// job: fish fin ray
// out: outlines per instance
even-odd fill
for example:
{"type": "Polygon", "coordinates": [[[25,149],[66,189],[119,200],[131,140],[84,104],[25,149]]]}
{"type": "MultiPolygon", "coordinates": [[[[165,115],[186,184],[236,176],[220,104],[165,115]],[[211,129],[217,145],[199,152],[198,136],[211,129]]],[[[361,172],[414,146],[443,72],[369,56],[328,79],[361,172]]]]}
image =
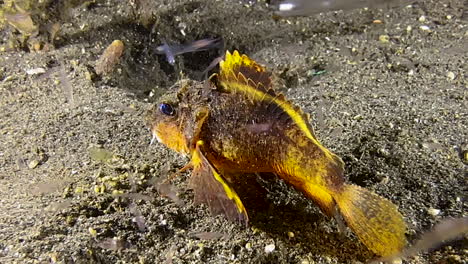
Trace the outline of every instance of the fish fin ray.
{"type": "Polygon", "coordinates": [[[260,115],[267,109],[273,109],[276,111],[267,113],[270,119],[281,120],[281,125],[295,124],[311,139],[316,140],[312,127],[306,114],[298,107],[285,98],[283,94],[274,90],[273,87],[270,74],[266,72],[265,68],[261,66],[245,55],[240,55],[238,51],[235,51],[231,54],[228,50],[224,59],[220,64],[220,72],[211,76],[210,80],[219,90],[238,95],[261,107],[257,108],[260,115]]]}
{"type": "Polygon", "coordinates": [[[203,203],[209,206],[208,207],[213,215],[223,214],[231,221],[239,220],[241,222],[248,223],[248,214],[241,200],[235,191],[224,178],[208,160],[203,153],[201,149],[203,142],[199,140],[193,153],[191,162],[193,167],[192,175],[189,181],[189,187],[194,190],[194,203],[199,204],[203,203]]]}
{"type": "Polygon", "coordinates": [[[221,82],[225,81],[228,82],[240,82],[249,85],[253,84],[252,87],[264,92],[267,92],[272,86],[271,74],[267,72],[265,68],[254,61],[244,54],[240,55],[238,51],[234,51],[232,54],[227,50],[224,60],[220,62],[220,72],[218,77],[221,82]]]}
{"type": "Polygon", "coordinates": [[[355,185],[345,184],[343,189],[332,195],[333,196],[344,219],[348,225],[358,237],[370,250],[379,255],[384,256],[388,256],[396,254],[402,250],[406,243],[405,235],[406,227],[403,217],[398,211],[396,206],[388,200],[364,188],[355,185]]]}

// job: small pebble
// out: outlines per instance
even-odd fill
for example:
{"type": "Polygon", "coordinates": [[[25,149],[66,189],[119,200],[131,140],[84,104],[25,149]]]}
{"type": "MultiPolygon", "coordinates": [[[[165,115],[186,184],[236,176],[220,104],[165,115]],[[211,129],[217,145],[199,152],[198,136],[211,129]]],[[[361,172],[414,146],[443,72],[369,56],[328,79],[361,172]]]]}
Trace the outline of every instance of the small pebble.
{"type": "Polygon", "coordinates": [[[100,75],[106,75],[112,72],[117,65],[120,61],[120,59],[124,51],[125,47],[122,41],[120,40],[114,40],[104,51],[103,53],[96,63],[95,69],[97,74],[100,75]]]}
{"type": "Polygon", "coordinates": [[[40,162],[37,160],[33,160],[29,162],[28,166],[31,170],[32,169],[36,168],[39,164],[40,162]]]}
{"type": "Polygon", "coordinates": [[[389,41],[389,36],[387,35],[380,35],[379,37],[379,41],[382,43],[388,43],[389,41]]]}
{"type": "Polygon", "coordinates": [[[355,116],[354,115],[353,120],[362,120],[363,118],[363,116],[359,114],[355,116]]]}
{"type": "Polygon", "coordinates": [[[250,251],[252,249],[252,245],[249,241],[247,244],[246,242],[245,248],[250,251]]]}
{"type": "Polygon", "coordinates": [[[16,79],[14,76],[10,75],[10,76],[5,77],[3,80],[4,83],[12,81],[16,79]]]}
{"type": "Polygon", "coordinates": [[[422,17],[419,17],[418,21],[419,19],[419,22],[425,22],[426,20],[425,16],[420,16],[422,17]]]}
{"type": "Polygon", "coordinates": [[[97,232],[94,228],[90,227],[89,226],[88,230],[91,235],[91,236],[96,237],[97,236],[97,232]]]}
{"type": "MultiPolygon", "coordinates": [[[[457,255],[451,255],[446,258],[446,259],[448,263],[467,263],[462,261],[464,260],[459,256],[457,255]]],[[[465,260],[466,262],[466,259],[465,260]]]]}
{"type": "Polygon", "coordinates": [[[275,245],[273,244],[268,244],[270,245],[266,245],[265,248],[265,253],[270,254],[268,253],[272,253],[275,249],[275,245]]]}
{"type": "Polygon", "coordinates": [[[453,72],[449,71],[447,74],[447,78],[451,80],[454,80],[455,78],[455,74],[453,72]]]}
{"type": "Polygon", "coordinates": [[[433,208],[429,208],[428,211],[429,214],[433,216],[436,216],[440,214],[441,210],[433,208]]]}
{"type": "Polygon", "coordinates": [[[32,69],[26,70],[26,73],[29,75],[33,75],[42,74],[46,72],[47,71],[43,68],[36,68],[32,69]]]}
{"type": "Polygon", "coordinates": [[[430,27],[426,25],[421,25],[419,28],[424,31],[430,31],[430,27]]]}

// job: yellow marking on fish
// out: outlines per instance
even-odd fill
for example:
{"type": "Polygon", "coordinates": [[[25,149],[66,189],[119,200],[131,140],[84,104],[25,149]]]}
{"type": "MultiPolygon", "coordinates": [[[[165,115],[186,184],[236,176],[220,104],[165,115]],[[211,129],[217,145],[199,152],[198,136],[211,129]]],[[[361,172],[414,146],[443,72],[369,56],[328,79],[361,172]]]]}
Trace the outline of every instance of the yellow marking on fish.
{"type": "MultiPolygon", "coordinates": [[[[236,192],[227,184],[222,176],[212,167],[211,166],[211,170],[213,174],[213,175],[218,182],[221,183],[226,194],[229,199],[234,201],[236,205],[239,212],[247,216],[247,212],[242,202],[236,192]]],[[[191,162],[194,167],[194,169],[199,169],[203,164],[202,158],[200,155],[200,147],[204,144],[202,140],[198,140],[196,144],[196,148],[195,149],[192,153],[192,157],[191,162]]]]}
{"type": "Polygon", "coordinates": [[[158,123],[153,129],[153,135],[156,135],[158,141],[162,142],[172,149],[178,152],[186,154],[190,152],[189,151],[185,137],[182,133],[179,127],[173,124],[169,123],[158,123]]]}
{"type": "Polygon", "coordinates": [[[248,95],[253,99],[261,101],[271,101],[277,105],[290,116],[293,121],[306,136],[308,138],[321,149],[328,159],[333,159],[333,154],[331,154],[329,150],[322,146],[314,137],[308,127],[306,122],[303,118],[293,107],[289,102],[280,100],[277,98],[270,95],[259,90],[253,89],[251,86],[237,82],[231,81],[224,81],[220,84],[227,90],[233,90],[243,92],[248,95]]]}

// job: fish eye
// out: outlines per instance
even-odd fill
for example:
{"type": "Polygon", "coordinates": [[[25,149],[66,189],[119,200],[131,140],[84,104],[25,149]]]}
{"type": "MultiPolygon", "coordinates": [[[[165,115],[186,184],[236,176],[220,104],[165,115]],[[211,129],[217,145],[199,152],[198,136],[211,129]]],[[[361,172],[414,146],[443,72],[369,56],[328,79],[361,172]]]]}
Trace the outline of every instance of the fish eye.
{"type": "Polygon", "coordinates": [[[169,116],[173,116],[175,113],[175,109],[172,107],[173,106],[167,103],[161,103],[159,106],[159,110],[164,114],[169,116]]]}

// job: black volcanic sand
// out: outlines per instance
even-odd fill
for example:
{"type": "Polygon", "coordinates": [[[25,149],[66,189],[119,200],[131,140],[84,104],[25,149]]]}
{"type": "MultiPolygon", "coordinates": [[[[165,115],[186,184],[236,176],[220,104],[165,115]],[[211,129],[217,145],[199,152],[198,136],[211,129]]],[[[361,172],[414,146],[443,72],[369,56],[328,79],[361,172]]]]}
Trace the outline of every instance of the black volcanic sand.
{"type": "MultiPolygon", "coordinates": [[[[238,49],[264,65],[275,74],[279,89],[312,116],[318,139],[345,160],[347,181],[372,190],[398,205],[409,227],[407,238],[411,242],[444,218],[466,216],[468,128],[467,81],[468,36],[466,0],[429,1],[390,10],[359,10],[321,14],[305,18],[276,19],[266,4],[260,1],[200,1],[178,0],[159,6],[151,1],[129,1],[107,0],[72,9],[63,21],[54,49],[29,52],[27,48],[14,51],[2,51],[0,59],[0,114],[0,263],[362,263],[376,257],[361,244],[351,232],[340,233],[335,221],[324,216],[315,205],[281,181],[265,180],[260,182],[266,189],[266,206],[246,205],[253,208],[249,227],[227,221],[221,216],[212,217],[206,207],[192,205],[193,192],[187,188],[187,173],[177,176],[170,185],[161,185],[162,180],[186,163],[187,159],[157,143],[149,145],[151,137],[142,116],[156,98],[183,76],[201,80],[211,61],[226,50],[238,49]],[[163,55],[156,54],[157,47],[163,43],[188,43],[198,39],[223,38],[224,47],[178,56],[173,67],[163,55]],[[107,45],[118,38],[125,43],[125,51],[120,63],[111,74],[97,76],[94,69],[97,60],[107,45]],[[27,74],[28,69],[44,68],[44,74],[27,74]]],[[[403,263],[467,263],[467,237],[463,237],[440,248],[403,261],[403,263]]],[[[7,26],[1,33],[3,45],[15,33],[7,26]]]]}

